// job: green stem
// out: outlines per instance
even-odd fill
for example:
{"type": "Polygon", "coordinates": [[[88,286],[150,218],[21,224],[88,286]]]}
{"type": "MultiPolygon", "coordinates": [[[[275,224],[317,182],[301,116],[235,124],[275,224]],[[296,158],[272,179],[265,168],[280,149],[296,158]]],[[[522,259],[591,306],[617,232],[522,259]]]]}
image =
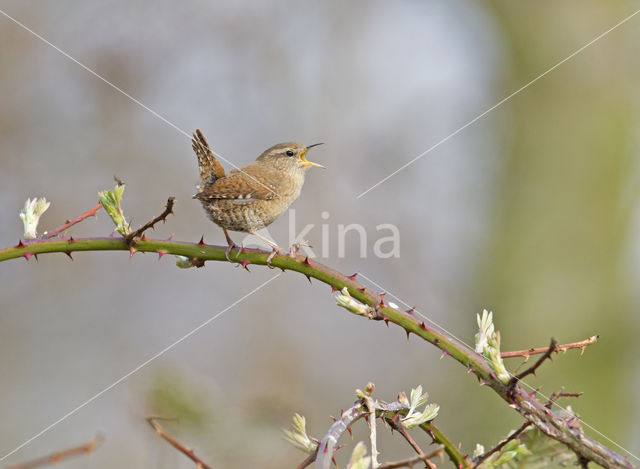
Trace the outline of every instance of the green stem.
{"type": "MultiPolygon", "coordinates": [[[[314,278],[338,290],[347,287],[350,295],[362,303],[376,308],[378,312],[376,319],[397,324],[406,330],[430,342],[474,372],[479,378],[489,384],[504,397],[506,393],[506,387],[495,379],[491,370],[485,362],[483,357],[465,345],[441,331],[427,326],[411,314],[389,307],[381,296],[365,287],[353,277],[348,276],[298,254],[294,256],[276,255],[271,262],[272,267],[299,272],[309,278],[314,278]]],[[[0,250],[0,261],[24,257],[29,258],[32,254],[55,253],[68,253],[82,251],[109,251],[152,252],[184,256],[199,261],[226,261],[225,254],[226,247],[207,245],[206,244],[164,240],[140,239],[128,246],[125,239],[118,237],[36,240],[12,247],[0,250]]],[[[232,250],[231,257],[233,261],[257,265],[266,265],[269,252],[253,249],[243,249],[242,251],[232,250]]]]}
{"type": "Polygon", "coordinates": [[[427,422],[420,425],[419,427],[429,434],[433,441],[444,446],[444,449],[452,462],[459,468],[470,468],[474,466],[469,462],[465,456],[451,440],[445,435],[431,422],[427,422]]]}
{"type": "MultiPolygon", "coordinates": [[[[427,326],[412,314],[389,307],[381,296],[365,287],[352,276],[347,276],[298,254],[296,256],[276,255],[270,264],[276,268],[295,271],[325,283],[337,291],[346,287],[353,298],[374,308],[377,313],[373,319],[397,324],[405,330],[408,336],[412,333],[431,343],[463,365],[477,376],[481,383],[486,384],[528,420],[532,422],[547,435],[565,444],[582,457],[602,465],[616,467],[634,467],[627,460],[600,443],[587,437],[582,431],[576,432],[571,423],[553,415],[531,395],[523,391],[517,381],[506,385],[497,379],[483,357],[468,347],[439,329],[427,326]]],[[[68,253],[82,251],[129,251],[132,256],[136,251],[185,256],[199,262],[206,261],[225,261],[225,247],[204,244],[142,238],[127,245],[126,239],[111,237],[96,238],[33,240],[0,250],[0,261],[24,257],[28,260],[33,254],[54,253],[68,253]]],[[[245,264],[266,265],[269,253],[261,250],[245,249],[241,251],[235,250],[230,254],[233,261],[245,264]]]]}

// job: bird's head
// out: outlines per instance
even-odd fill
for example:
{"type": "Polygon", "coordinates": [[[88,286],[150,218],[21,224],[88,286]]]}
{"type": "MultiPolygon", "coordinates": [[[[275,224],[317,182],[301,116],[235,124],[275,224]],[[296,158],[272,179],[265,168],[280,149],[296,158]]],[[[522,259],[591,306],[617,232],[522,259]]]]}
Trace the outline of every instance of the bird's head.
{"type": "Polygon", "coordinates": [[[286,171],[300,171],[305,172],[313,166],[324,168],[324,166],[306,159],[306,153],[313,147],[320,145],[322,143],[317,143],[312,145],[306,146],[297,143],[287,142],[275,145],[265,151],[258,157],[258,161],[268,163],[281,170],[286,171]]]}

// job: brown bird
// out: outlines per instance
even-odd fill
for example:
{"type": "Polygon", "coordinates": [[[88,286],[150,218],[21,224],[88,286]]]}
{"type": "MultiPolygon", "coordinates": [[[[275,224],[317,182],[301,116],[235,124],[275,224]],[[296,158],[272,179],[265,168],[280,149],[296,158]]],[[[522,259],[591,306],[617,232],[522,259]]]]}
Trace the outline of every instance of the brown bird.
{"type": "Polygon", "coordinates": [[[224,169],[215,157],[208,143],[199,129],[195,131],[192,141],[192,147],[197,156],[201,183],[198,187],[199,192],[193,197],[201,201],[204,209],[211,220],[223,229],[228,245],[225,258],[230,261],[229,255],[232,249],[237,246],[230,238],[228,230],[250,233],[268,244],[273,250],[267,261],[268,266],[275,253],[283,253],[276,244],[256,232],[269,225],[279,217],[299,196],[305,179],[306,172],[313,166],[325,168],[321,165],[307,160],[305,155],[309,149],[322,143],[307,146],[290,142],[277,144],[263,152],[256,161],[239,169],[234,169],[227,176],[224,169]]]}

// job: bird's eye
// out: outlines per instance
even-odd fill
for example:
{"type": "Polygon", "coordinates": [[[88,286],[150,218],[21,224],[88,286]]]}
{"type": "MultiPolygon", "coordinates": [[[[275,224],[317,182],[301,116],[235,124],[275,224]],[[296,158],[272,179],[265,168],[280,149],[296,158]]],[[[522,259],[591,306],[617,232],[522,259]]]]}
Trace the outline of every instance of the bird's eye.
{"type": "Polygon", "coordinates": [[[287,150],[286,153],[286,155],[290,157],[294,156],[294,152],[291,150],[287,150]]]}

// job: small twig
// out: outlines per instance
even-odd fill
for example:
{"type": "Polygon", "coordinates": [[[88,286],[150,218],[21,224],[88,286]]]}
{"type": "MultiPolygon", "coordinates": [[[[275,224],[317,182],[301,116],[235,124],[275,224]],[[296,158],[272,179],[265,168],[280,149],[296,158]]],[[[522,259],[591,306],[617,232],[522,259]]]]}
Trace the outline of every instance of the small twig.
{"type": "Polygon", "coordinates": [[[377,450],[376,418],[376,406],[374,401],[370,396],[365,396],[363,400],[366,408],[369,414],[368,423],[370,431],[371,457],[371,465],[372,469],[376,469],[379,467],[379,463],[377,459],[379,453],[377,450]]]}
{"type": "Polygon", "coordinates": [[[62,225],[52,231],[49,231],[42,234],[38,239],[49,239],[54,237],[74,225],[91,216],[96,216],[96,212],[103,206],[99,203],[93,207],[89,210],[81,215],[71,220],[68,220],[62,225]]]}
{"type": "Polygon", "coordinates": [[[124,238],[129,246],[133,242],[135,238],[142,236],[144,232],[150,228],[153,228],[155,224],[161,221],[164,222],[169,214],[173,214],[173,207],[175,203],[175,197],[169,197],[165,206],[165,210],[159,215],[147,223],[128,235],[124,238]]]}
{"type": "MultiPolygon", "coordinates": [[[[560,345],[556,345],[556,352],[565,352],[570,349],[580,349],[583,354],[587,346],[591,345],[597,342],[599,338],[599,335],[595,335],[584,340],[560,345]]],[[[531,355],[539,354],[548,352],[549,347],[543,347],[539,348],[534,348],[500,353],[502,358],[523,357],[526,359],[531,355]]]]}
{"type": "Polygon", "coordinates": [[[555,338],[552,338],[549,346],[546,351],[533,365],[517,375],[513,376],[509,382],[507,387],[513,387],[519,381],[525,377],[531,374],[535,374],[536,370],[542,365],[542,363],[548,359],[550,359],[552,354],[557,351],[557,342],[555,338]]]}
{"type": "Polygon", "coordinates": [[[428,460],[437,456],[441,456],[444,451],[444,447],[442,445],[430,453],[416,456],[403,460],[392,462],[387,463],[382,465],[377,469],[394,469],[402,467],[406,467],[413,468],[414,465],[421,462],[427,462],[428,460]]]}
{"type": "Polygon", "coordinates": [[[5,467],[4,469],[32,469],[50,465],[57,464],[73,457],[84,455],[92,453],[103,441],[102,437],[98,436],[84,444],[77,446],[42,457],[25,462],[5,467]]]}
{"type": "MultiPolygon", "coordinates": [[[[402,435],[409,444],[414,450],[420,458],[424,458],[425,454],[419,446],[407,431],[400,421],[399,415],[395,415],[392,419],[386,419],[386,420],[392,428],[402,435]]],[[[433,469],[437,466],[425,459],[424,462],[427,467],[433,469]]]]}
{"type": "Polygon", "coordinates": [[[211,466],[206,464],[194,454],[194,451],[186,447],[168,434],[156,421],[159,418],[155,417],[150,417],[146,420],[156,432],[157,434],[168,442],[174,447],[184,454],[194,462],[195,462],[198,469],[211,469],[211,466]]]}
{"type": "Polygon", "coordinates": [[[316,451],[311,454],[303,461],[297,466],[296,465],[296,469],[303,469],[311,465],[316,459],[318,451],[318,449],[316,449],[316,451]]]}
{"type": "Polygon", "coordinates": [[[551,408],[559,398],[564,397],[570,397],[577,398],[583,395],[585,393],[581,392],[574,393],[560,392],[553,392],[550,396],[548,400],[545,404],[545,407],[551,409],[551,408]]]}
{"type": "Polygon", "coordinates": [[[475,466],[478,466],[493,454],[501,450],[506,444],[515,439],[527,428],[533,424],[527,421],[518,429],[511,434],[505,439],[493,448],[487,451],[478,457],[475,461],[475,466]]]}

